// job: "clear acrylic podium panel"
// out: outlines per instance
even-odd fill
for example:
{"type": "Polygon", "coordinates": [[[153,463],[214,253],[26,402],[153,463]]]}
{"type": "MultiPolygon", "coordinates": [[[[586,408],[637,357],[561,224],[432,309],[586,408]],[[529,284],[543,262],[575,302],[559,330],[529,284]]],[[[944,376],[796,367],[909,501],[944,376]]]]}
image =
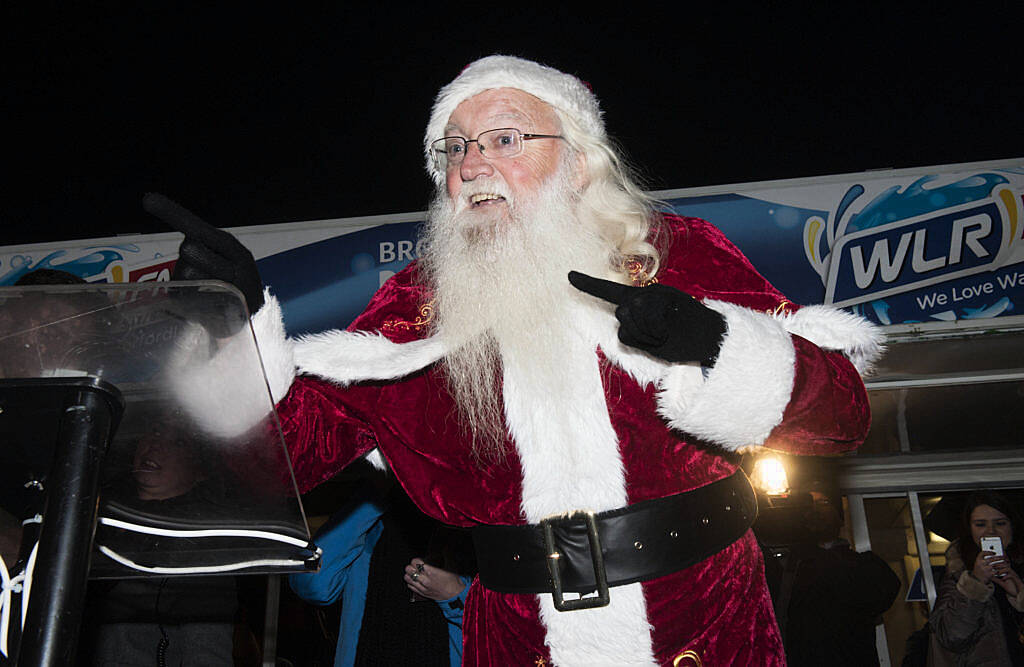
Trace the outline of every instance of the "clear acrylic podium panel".
{"type": "MultiPolygon", "coordinates": [[[[94,578],[181,574],[301,571],[309,557],[309,533],[241,294],[224,284],[197,282],[15,287],[0,288],[0,379],[96,376],[118,387],[127,407],[113,436],[101,470],[99,517],[90,575],[94,578]]],[[[22,518],[38,511],[25,484],[50,468],[57,425],[4,415],[0,437],[0,503],[7,514],[22,518]]]]}

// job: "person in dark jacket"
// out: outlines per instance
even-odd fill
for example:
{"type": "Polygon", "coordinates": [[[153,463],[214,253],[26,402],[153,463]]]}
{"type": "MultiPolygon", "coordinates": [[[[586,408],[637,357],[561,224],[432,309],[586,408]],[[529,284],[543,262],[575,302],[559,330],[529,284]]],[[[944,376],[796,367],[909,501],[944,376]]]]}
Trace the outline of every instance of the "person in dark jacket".
{"type": "MultiPolygon", "coordinates": [[[[239,610],[236,577],[222,575],[178,576],[92,580],[89,587],[79,665],[163,665],[233,666],[235,620],[239,610]]],[[[189,429],[169,419],[156,420],[137,442],[130,459],[130,475],[113,478],[101,491],[103,498],[164,519],[204,515],[212,505],[228,506],[223,473],[202,446],[188,439],[189,429]]],[[[118,552],[124,547],[166,552],[179,548],[158,537],[135,534],[105,544],[118,552]]]]}
{"type": "Polygon", "coordinates": [[[895,601],[901,581],[884,560],[870,551],[858,553],[838,535],[842,522],[838,497],[814,489],[811,493],[814,502],[804,519],[811,538],[808,543],[796,546],[790,556],[796,564],[786,617],[785,640],[788,664],[792,667],[831,665],[845,665],[860,667],[879,664],[875,639],[875,627],[881,616],[895,601]]]}

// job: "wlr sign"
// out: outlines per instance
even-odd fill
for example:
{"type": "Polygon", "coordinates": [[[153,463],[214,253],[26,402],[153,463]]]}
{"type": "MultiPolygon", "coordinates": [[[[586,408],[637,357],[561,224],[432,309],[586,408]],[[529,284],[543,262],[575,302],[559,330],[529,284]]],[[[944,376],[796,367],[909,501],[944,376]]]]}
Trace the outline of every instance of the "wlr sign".
{"type": "MultiPolygon", "coordinates": [[[[896,216],[876,217],[873,225],[854,230],[833,218],[828,240],[829,253],[816,264],[825,284],[825,302],[840,306],[849,306],[882,299],[948,282],[955,282],[972,275],[998,269],[1018,253],[1012,251],[1021,246],[1022,208],[1019,194],[1005,183],[992,188],[988,197],[886,222],[896,216]]],[[[808,220],[806,231],[808,244],[820,241],[824,221],[808,220]]]]}

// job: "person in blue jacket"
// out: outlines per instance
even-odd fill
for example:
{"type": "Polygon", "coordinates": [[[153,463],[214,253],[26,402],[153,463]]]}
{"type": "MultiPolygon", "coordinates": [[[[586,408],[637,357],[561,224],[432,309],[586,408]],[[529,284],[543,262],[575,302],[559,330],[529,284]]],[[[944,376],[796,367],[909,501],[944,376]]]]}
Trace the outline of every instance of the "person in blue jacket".
{"type": "MultiPolygon", "coordinates": [[[[384,514],[393,508],[389,498],[392,490],[371,482],[352,495],[351,500],[335,513],[317,533],[313,541],[323,550],[319,572],[290,575],[289,582],[292,589],[303,600],[319,605],[328,605],[341,600],[340,625],[334,663],[335,667],[350,667],[358,663],[359,639],[367,607],[367,594],[374,551],[381,542],[385,526],[384,514]]],[[[410,587],[419,600],[430,599],[436,601],[442,612],[448,629],[448,642],[450,665],[461,665],[462,645],[462,608],[471,579],[427,564],[420,558],[413,558],[405,572],[417,574],[418,583],[406,576],[407,586],[411,580],[415,585],[410,587]]]]}
{"type": "Polygon", "coordinates": [[[368,485],[361,492],[353,495],[354,499],[341,508],[316,534],[314,541],[323,551],[319,572],[289,575],[289,583],[293,591],[302,599],[318,605],[329,605],[341,599],[341,617],[334,663],[336,667],[347,667],[355,664],[357,644],[363,616],[372,554],[383,529],[381,518],[386,508],[386,493],[373,485],[368,485]]]}

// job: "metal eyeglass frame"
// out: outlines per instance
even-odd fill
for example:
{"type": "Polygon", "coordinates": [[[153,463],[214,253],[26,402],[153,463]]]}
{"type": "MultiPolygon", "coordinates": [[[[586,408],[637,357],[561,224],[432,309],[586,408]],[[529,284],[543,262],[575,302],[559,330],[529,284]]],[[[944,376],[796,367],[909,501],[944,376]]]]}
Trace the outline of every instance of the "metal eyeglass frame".
{"type": "Polygon", "coordinates": [[[481,154],[484,158],[490,160],[484,148],[480,143],[480,136],[495,132],[509,131],[517,133],[520,139],[520,148],[516,153],[501,157],[515,157],[522,153],[524,141],[543,138],[564,139],[564,135],[556,135],[533,133],[525,133],[516,128],[494,128],[479,133],[476,139],[469,139],[459,136],[447,136],[431,142],[432,157],[436,167],[440,170],[445,170],[450,166],[458,166],[464,159],[468,151],[468,144],[477,143],[481,154]],[[464,150],[458,161],[453,161],[446,150],[438,147],[439,143],[454,139],[460,140],[464,150]],[[444,165],[440,162],[444,159],[444,165]],[[440,153],[444,158],[439,157],[440,153]]]}

